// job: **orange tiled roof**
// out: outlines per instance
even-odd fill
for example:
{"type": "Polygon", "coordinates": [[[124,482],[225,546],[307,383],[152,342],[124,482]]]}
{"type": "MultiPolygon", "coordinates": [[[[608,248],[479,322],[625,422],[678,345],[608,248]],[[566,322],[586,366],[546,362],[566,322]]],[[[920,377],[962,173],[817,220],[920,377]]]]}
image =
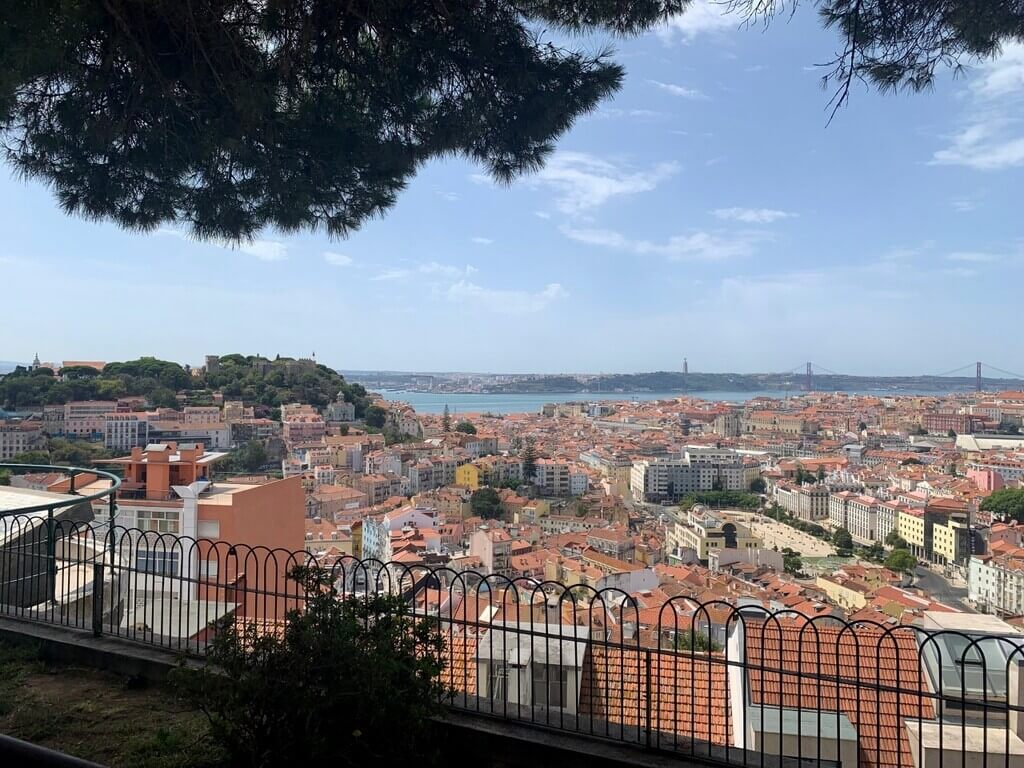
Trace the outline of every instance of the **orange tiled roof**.
{"type": "Polygon", "coordinates": [[[802,629],[748,623],[746,639],[746,658],[751,667],[749,674],[751,703],[783,707],[840,711],[847,716],[857,731],[860,744],[860,765],[864,768],[898,768],[914,764],[905,735],[904,720],[932,719],[934,714],[919,661],[917,643],[911,630],[887,635],[878,630],[862,628],[853,631],[819,625],[802,629]],[[894,690],[878,691],[874,685],[890,687],[894,690]]]}

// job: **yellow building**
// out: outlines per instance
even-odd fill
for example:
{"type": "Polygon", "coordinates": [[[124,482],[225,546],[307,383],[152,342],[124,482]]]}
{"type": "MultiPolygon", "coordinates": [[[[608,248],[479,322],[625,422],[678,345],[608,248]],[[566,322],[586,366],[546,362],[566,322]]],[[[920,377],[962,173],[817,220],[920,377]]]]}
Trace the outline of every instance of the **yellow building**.
{"type": "Polygon", "coordinates": [[[898,533],[908,544],[912,553],[918,558],[926,556],[926,523],[924,511],[920,509],[902,510],[898,517],[898,533]]]}
{"type": "Polygon", "coordinates": [[[871,590],[869,585],[856,580],[829,575],[818,575],[816,579],[816,586],[822,590],[834,603],[847,610],[857,610],[867,606],[867,595],[871,590]]]}
{"type": "Polygon", "coordinates": [[[966,558],[969,548],[969,531],[965,520],[950,517],[945,524],[934,523],[932,530],[932,560],[944,565],[955,562],[959,562],[966,558]]]}
{"type": "Polygon", "coordinates": [[[456,468],[455,477],[455,483],[458,485],[468,487],[473,490],[479,489],[480,485],[480,471],[478,467],[471,463],[466,463],[456,468]]]}

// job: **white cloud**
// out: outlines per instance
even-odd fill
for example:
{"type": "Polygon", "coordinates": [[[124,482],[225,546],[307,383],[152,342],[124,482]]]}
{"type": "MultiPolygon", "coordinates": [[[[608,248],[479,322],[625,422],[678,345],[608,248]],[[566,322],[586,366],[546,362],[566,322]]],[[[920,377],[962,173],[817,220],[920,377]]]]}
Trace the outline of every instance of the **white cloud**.
{"type": "Polygon", "coordinates": [[[796,217],[798,214],[772,209],[763,208],[757,209],[733,207],[713,210],[713,214],[721,220],[736,221],[751,224],[768,224],[779,220],[796,217]]]}
{"type": "Polygon", "coordinates": [[[946,257],[949,261],[976,263],[991,263],[999,260],[1000,256],[993,254],[981,252],[961,252],[950,252],[946,257]]]}
{"type": "Polygon", "coordinates": [[[482,245],[488,245],[493,244],[494,240],[490,238],[484,237],[474,237],[470,239],[474,243],[482,245]]]}
{"type": "Polygon", "coordinates": [[[275,240],[253,240],[235,244],[222,241],[212,241],[208,243],[196,240],[181,230],[170,228],[159,228],[154,234],[162,236],[171,236],[192,243],[202,245],[213,245],[230,250],[236,250],[266,262],[281,261],[287,259],[288,244],[275,240]]]}
{"type": "Polygon", "coordinates": [[[1001,54],[978,65],[976,77],[969,82],[968,91],[970,96],[968,110],[962,119],[963,127],[951,136],[947,147],[935,152],[930,163],[934,165],[957,165],[979,170],[997,170],[1024,165],[1024,137],[1020,129],[1019,110],[1024,102],[1024,43],[1014,42],[1004,45],[1001,54]]]}
{"type": "Polygon", "coordinates": [[[636,171],[586,153],[563,151],[555,154],[540,172],[528,182],[534,185],[550,188],[556,192],[556,207],[563,213],[574,215],[599,206],[614,198],[653,190],[657,185],[677,172],[679,166],[674,163],[660,163],[647,170],[636,171]]]}
{"type": "Polygon", "coordinates": [[[980,79],[971,82],[971,88],[981,96],[994,98],[1021,93],[1024,89],[1024,42],[1011,42],[1004,45],[999,55],[979,65],[980,79]]]}
{"type": "Polygon", "coordinates": [[[271,240],[253,240],[253,241],[242,243],[238,245],[238,250],[254,257],[262,261],[271,262],[285,260],[287,257],[288,246],[283,242],[271,240]]]}
{"type": "Polygon", "coordinates": [[[949,202],[956,212],[970,212],[976,209],[979,203],[974,199],[969,197],[961,197],[959,198],[955,198],[949,202]]]}
{"type": "Polygon", "coordinates": [[[559,283],[550,283],[544,289],[534,292],[518,290],[496,289],[488,288],[466,280],[461,280],[449,286],[446,295],[448,300],[455,303],[471,305],[479,309],[502,314],[526,314],[540,312],[555,301],[568,295],[559,283]]]}
{"type": "Polygon", "coordinates": [[[601,118],[622,118],[627,117],[643,119],[659,119],[666,116],[664,113],[648,109],[622,109],[613,107],[609,107],[600,110],[594,113],[592,117],[601,118]]]}
{"type": "Polygon", "coordinates": [[[952,137],[951,146],[933,153],[932,165],[957,165],[966,166],[978,170],[997,170],[1024,165],[1024,136],[1014,138],[1009,135],[1014,121],[996,118],[987,119],[979,118],[980,122],[974,122],[952,137]]]}
{"type": "Polygon", "coordinates": [[[667,83],[655,80],[648,80],[648,82],[656,86],[660,89],[678,97],[694,100],[701,100],[709,98],[702,91],[671,83],[667,83]]]}
{"type": "Polygon", "coordinates": [[[534,215],[542,219],[546,220],[551,218],[551,214],[549,212],[538,210],[539,211],[534,211],[534,215]]]}
{"type": "Polygon", "coordinates": [[[329,264],[335,266],[350,266],[353,262],[352,258],[344,254],[330,251],[327,251],[323,253],[324,260],[329,264]]]}
{"type": "Polygon", "coordinates": [[[579,229],[566,226],[560,230],[569,238],[583,243],[631,252],[640,255],[661,255],[672,261],[719,261],[748,256],[754,252],[756,243],[767,238],[759,233],[742,233],[729,236],[700,231],[687,235],[676,235],[661,244],[647,240],[632,240],[615,231],[598,229],[579,229]]]}
{"type": "Polygon", "coordinates": [[[413,271],[408,269],[399,269],[389,269],[370,278],[373,281],[390,281],[401,280],[410,277],[413,273],[413,271]]]}
{"type": "Polygon", "coordinates": [[[455,279],[475,274],[478,270],[473,265],[467,265],[461,268],[451,265],[442,264],[435,261],[422,263],[414,267],[388,269],[369,279],[376,281],[395,281],[407,279],[416,275],[430,275],[455,279]]]}
{"type": "Polygon", "coordinates": [[[680,39],[684,42],[689,43],[702,34],[719,34],[731,29],[737,29],[743,17],[731,14],[727,4],[713,0],[694,0],[682,13],[674,16],[657,30],[658,36],[667,43],[680,39]]]}

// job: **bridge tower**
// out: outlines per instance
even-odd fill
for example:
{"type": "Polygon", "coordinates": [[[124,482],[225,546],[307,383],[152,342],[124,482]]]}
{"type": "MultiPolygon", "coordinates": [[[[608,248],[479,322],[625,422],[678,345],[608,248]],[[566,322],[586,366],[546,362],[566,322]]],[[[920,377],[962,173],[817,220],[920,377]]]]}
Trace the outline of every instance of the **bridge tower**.
{"type": "Polygon", "coordinates": [[[813,370],[811,361],[806,363],[805,382],[805,391],[809,392],[813,391],[813,370]]]}
{"type": "Polygon", "coordinates": [[[976,364],[976,392],[982,392],[982,362],[978,361],[976,364]]]}

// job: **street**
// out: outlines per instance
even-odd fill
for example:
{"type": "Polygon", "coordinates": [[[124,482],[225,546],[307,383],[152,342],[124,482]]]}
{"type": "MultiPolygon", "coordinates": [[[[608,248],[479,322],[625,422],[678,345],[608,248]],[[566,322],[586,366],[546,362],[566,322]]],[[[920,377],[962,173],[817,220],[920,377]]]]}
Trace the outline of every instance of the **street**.
{"type": "Polygon", "coordinates": [[[956,587],[940,575],[926,568],[919,566],[914,571],[915,580],[914,584],[935,600],[969,613],[977,612],[965,602],[968,592],[967,587],[956,587]]]}

